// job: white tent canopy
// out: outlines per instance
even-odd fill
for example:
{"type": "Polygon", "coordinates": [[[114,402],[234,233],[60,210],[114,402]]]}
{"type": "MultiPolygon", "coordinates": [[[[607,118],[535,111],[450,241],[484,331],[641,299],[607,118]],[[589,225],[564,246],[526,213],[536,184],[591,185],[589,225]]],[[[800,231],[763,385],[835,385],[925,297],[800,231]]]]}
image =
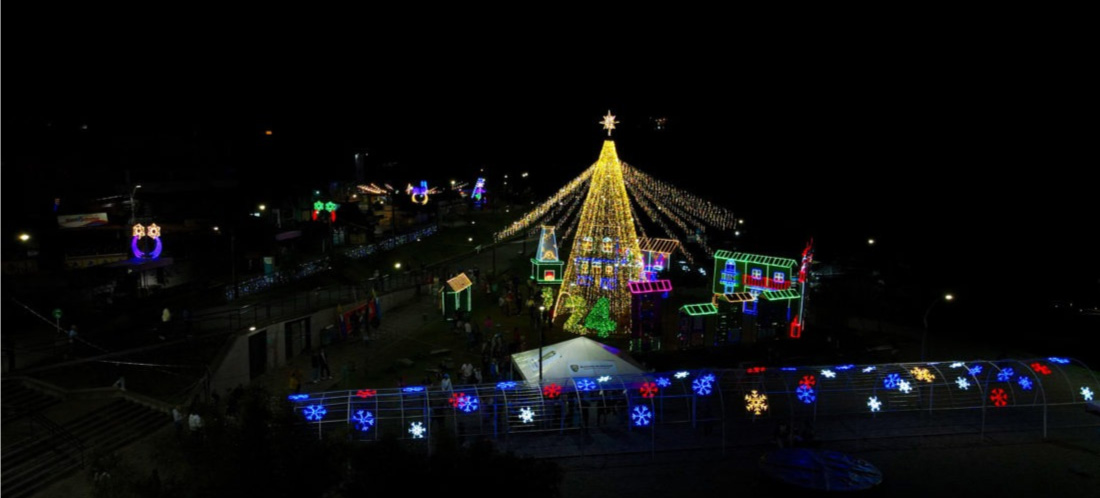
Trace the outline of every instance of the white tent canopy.
{"type": "MultiPolygon", "coordinates": [[[[542,372],[544,379],[556,379],[578,377],[589,377],[594,378],[605,375],[636,374],[645,373],[640,365],[627,354],[618,349],[584,337],[578,337],[567,341],[544,346],[542,372]]],[[[511,355],[513,364],[525,380],[534,381],[539,380],[539,347],[511,355]]]]}

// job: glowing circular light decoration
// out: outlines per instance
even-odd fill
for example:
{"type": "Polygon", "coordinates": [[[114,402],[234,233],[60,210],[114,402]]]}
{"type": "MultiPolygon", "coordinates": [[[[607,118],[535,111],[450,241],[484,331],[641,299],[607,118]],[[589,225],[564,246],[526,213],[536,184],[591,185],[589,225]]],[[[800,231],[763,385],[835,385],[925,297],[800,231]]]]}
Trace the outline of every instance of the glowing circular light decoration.
{"type": "Polygon", "coordinates": [[[426,432],[426,429],[421,422],[412,422],[408,431],[414,439],[423,439],[426,432]]]}
{"type": "Polygon", "coordinates": [[[877,412],[881,411],[882,402],[878,400],[877,396],[869,397],[867,405],[870,409],[871,412],[877,412]]]}
{"type": "Polygon", "coordinates": [[[670,386],[671,382],[669,378],[665,377],[660,377],[656,379],[656,383],[659,387],[663,388],[666,388],[670,386]]]}
{"type": "Polygon", "coordinates": [[[1033,386],[1033,383],[1030,378],[1021,375],[1017,381],[1018,385],[1024,390],[1031,390],[1033,386]]]}
{"type": "Polygon", "coordinates": [[[767,400],[767,394],[759,394],[757,390],[751,390],[749,394],[745,395],[746,406],[746,410],[749,411],[758,416],[768,409],[767,400]]]}
{"type": "Polygon", "coordinates": [[[1089,401],[1093,401],[1094,393],[1088,386],[1083,386],[1079,391],[1084,400],[1089,401]]]}
{"type": "Polygon", "coordinates": [[[899,374],[895,373],[891,373],[886,376],[883,380],[883,384],[886,389],[893,389],[897,388],[901,379],[899,374]]]}
{"type": "Polygon", "coordinates": [[[816,383],[816,379],[814,375],[804,375],[799,381],[799,386],[805,386],[811,389],[815,387],[816,383]]]}
{"type": "Polygon", "coordinates": [[[546,398],[553,399],[559,397],[562,391],[561,386],[555,383],[551,383],[543,388],[543,394],[546,398]]]}
{"type": "Polygon", "coordinates": [[[368,431],[371,427],[375,425],[375,418],[372,412],[364,410],[359,410],[351,417],[355,424],[356,429],[362,432],[368,431]]]}
{"type": "Polygon", "coordinates": [[[372,389],[361,389],[357,391],[356,395],[361,398],[365,398],[372,397],[376,395],[376,390],[372,389]]]}
{"type": "Polygon", "coordinates": [[[712,384],[709,382],[707,382],[700,378],[693,380],[692,388],[695,393],[700,396],[706,396],[711,394],[712,390],[712,384]]]}
{"type": "Polygon", "coordinates": [[[646,382],[638,389],[642,397],[647,399],[655,397],[658,392],[658,387],[655,383],[651,382],[646,382]]]}
{"type": "Polygon", "coordinates": [[[996,407],[1003,407],[1007,405],[1008,400],[1008,396],[1004,389],[1000,388],[995,388],[990,391],[991,395],[989,397],[996,407]]]}
{"type": "Polygon", "coordinates": [[[479,399],[474,396],[463,396],[459,403],[458,408],[465,413],[473,413],[479,409],[479,399]]]}
{"type": "Polygon", "coordinates": [[[151,259],[155,259],[159,258],[163,248],[161,237],[161,228],[155,224],[150,224],[147,228],[139,224],[134,224],[132,231],[131,250],[135,258],[141,259],[146,258],[151,259]],[[147,236],[153,239],[155,243],[154,249],[147,253],[141,250],[139,246],[140,239],[147,236]]]}
{"type": "Polygon", "coordinates": [[[813,404],[816,400],[816,395],[813,388],[806,385],[799,385],[797,389],[796,388],[796,393],[798,400],[806,404],[813,404]]]}
{"type": "Polygon", "coordinates": [[[576,386],[578,390],[583,391],[592,391],[597,388],[597,384],[590,379],[584,378],[586,379],[580,379],[575,381],[576,386]]]}
{"type": "Polygon", "coordinates": [[[326,408],[322,405],[309,405],[302,411],[305,415],[306,420],[315,421],[320,421],[327,413],[326,408]]]}
{"type": "Polygon", "coordinates": [[[520,410],[519,417],[522,422],[526,424],[532,423],[534,421],[535,413],[533,409],[529,407],[525,407],[520,410]]]}
{"type": "Polygon", "coordinates": [[[970,383],[967,379],[962,377],[957,377],[956,382],[957,386],[962,390],[966,390],[970,387],[970,383]]]}
{"type": "Polygon", "coordinates": [[[636,405],[632,411],[631,417],[635,426],[642,427],[650,425],[652,417],[652,413],[649,408],[643,405],[636,405]]]}
{"type": "Polygon", "coordinates": [[[997,380],[1001,382],[1006,382],[1010,381],[1015,374],[1014,370],[1010,367],[1005,367],[997,373],[997,380]]]}
{"type": "Polygon", "coordinates": [[[426,181],[421,181],[419,186],[414,187],[410,184],[405,191],[410,195],[411,201],[417,204],[424,205],[428,203],[430,194],[438,193],[437,189],[428,187],[426,181]]]}

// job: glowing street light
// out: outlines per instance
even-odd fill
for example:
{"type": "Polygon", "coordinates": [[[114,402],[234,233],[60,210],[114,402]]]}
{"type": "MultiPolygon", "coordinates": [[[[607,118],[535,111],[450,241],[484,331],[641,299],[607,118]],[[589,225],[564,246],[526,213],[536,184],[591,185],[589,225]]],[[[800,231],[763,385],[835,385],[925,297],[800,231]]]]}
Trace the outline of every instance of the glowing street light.
{"type": "Polygon", "coordinates": [[[395,269],[399,269],[401,268],[401,264],[400,262],[396,262],[394,266],[395,269]]]}
{"type": "Polygon", "coordinates": [[[22,242],[27,242],[31,238],[29,234],[25,233],[21,233],[20,235],[19,233],[18,239],[22,242]]]}
{"type": "Polygon", "coordinates": [[[258,207],[259,210],[261,211],[265,211],[266,209],[266,205],[264,204],[260,204],[258,207]]]}
{"type": "Polygon", "coordinates": [[[874,245],[875,243],[875,239],[871,238],[870,237],[867,241],[867,244],[870,245],[874,245]]]}

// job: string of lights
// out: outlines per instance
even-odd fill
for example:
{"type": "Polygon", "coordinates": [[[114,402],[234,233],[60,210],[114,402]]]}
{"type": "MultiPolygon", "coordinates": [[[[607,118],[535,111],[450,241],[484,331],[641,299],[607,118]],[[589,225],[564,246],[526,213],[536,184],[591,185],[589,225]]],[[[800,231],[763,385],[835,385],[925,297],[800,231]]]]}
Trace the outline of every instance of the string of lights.
{"type": "Polygon", "coordinates": [[[676,205],[692,213],[708,225],[723,230],[733,229],[736,225],[737,219],[731,211],[674,186],[653,177],[632,166],[624,164],[624,179],[630,187],[651,192],[657,197],[662,205],[676,205]]]}
{"type": "MultiPolygon", "coordinates": [[[[654,209],[637,190],[631,189],[629,191],[633,196],[635,203],[646,213],[649,218],[663,229],[668,238],[678,240],[672,229],[663,221],[661,217],[657,215],[654,209]]],[[[694,260],[690,253],[683,248],[683,244],[679,244],[678,247],[682,254],[684,254],[688,262],[693,264],[694,260]]]]}
{"type": "Polygon", "coordinates": [[[545,215],[550,209],[556,205],[565,197],[576,191],[589,180],[597,166],[593,165],[568,183],[547,200],[540,204],[516,221],[503,230],[494,234],[494,240],[499,241],[510,237],[531,226],[545,215]]]}

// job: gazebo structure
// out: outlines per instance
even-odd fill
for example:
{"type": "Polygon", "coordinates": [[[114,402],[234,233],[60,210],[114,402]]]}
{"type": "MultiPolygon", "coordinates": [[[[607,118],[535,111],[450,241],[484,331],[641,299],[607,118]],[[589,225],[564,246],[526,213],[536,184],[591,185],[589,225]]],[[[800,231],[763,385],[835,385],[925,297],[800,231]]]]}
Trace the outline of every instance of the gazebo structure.
{"type": "Polygon", "coordinates": [[[467,312],[471,311],[472,307],[471,299],[472,295],[471,289],[472,283],[468,277],[463,273],[447,281],[440,291],[441,297],[441,308],[444,318],[450,319],[454,315],[455,311],[463,311],[467,312]]]}

